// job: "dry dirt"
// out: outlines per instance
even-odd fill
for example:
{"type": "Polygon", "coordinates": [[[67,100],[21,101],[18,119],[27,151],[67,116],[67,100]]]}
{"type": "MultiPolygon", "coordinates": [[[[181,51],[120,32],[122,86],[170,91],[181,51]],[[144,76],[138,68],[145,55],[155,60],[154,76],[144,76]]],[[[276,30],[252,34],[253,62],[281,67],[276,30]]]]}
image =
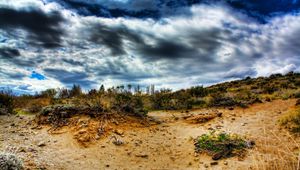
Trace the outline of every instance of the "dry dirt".
{"type": "Polygon", "coordinates": [[[205,123],[191,123],[183,118],[190,114],[196,114],[217,111],[204,109],[190,111],[189,113],[172,111],[167,112],[163,111],[152,112],[148,115],[163,122],[158,125],[153,125],[149,127],[137,126],[129,128],[125,126],[120,126],[115,130],[124,134],[123,135],[111,134],[101,138],[87,147],[80,145],[74,138],[74,134],[70,129],[66,128],[61,129],[58,134],[49,134],[46,127],[40,129],[29,123],[33,116],[24,115],[20,116],[0,116],[0,151],[13,152],[22,158],[27,169],[51,169],[55,170],[64,169],[69,170],[124,169],[209,169],[297,169],[297,159],[298,161],[300,139],[289,134],[284,128],[280,127],[277,121],[280,116],[284,114],[287,110],[295,105],[295,100],[279,100],[267,103],[256,104],[246,109],[237,108],[233,110],[223,109],[216,110],[223,113],[221,117],[217,117],[205,123]],[[216,165],[211,165],[213,161],[208,155],[195,155],[193,141],[192,139],[204,133],[209,132],[209,129],[216,129],[230,133],[236,133],[255,141],[256,145],[254,149],[248,151],[244,160],[240,160],[236,157],[219,160],[216,165]],[[111,136],[115,136],[126,143],[119,146],[113,144],[111,136]]]}

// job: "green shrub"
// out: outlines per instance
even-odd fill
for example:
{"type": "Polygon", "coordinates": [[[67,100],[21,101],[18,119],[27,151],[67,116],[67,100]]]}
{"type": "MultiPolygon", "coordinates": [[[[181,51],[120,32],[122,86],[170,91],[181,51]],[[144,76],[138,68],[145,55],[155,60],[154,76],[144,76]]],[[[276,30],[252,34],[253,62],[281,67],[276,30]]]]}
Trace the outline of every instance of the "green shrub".
{"type": "Polygon", "coordinates": [[[54,89],[49,89],[45,90],[41,92],[40,93],[39,97],[41,97],[46,98],[46,97],[50,98],[54,98],[54,97],[57,93],[58,92],[54,89]]]}
{"type": "Polygon", "coordinates": [[[11,114],[15,112],[13,112],[14,106],[14,99],[12,95],[7,92],[2,91],[1,93],[0,91],[0,115],[3,114],[11,114]]]}
{"type": "Polygon", "coordinates": [[[208,95],[208,91],[202,86],[198,86],[194,87],[191,87],[188,91],[192,97],[204,97],[208,95]]]}
{"type": "Polygon", "coordinates": [[[195,147],[195,152],[198,153],[205,153],[214,157],[211,157],[215,160],[226,157],[230,156],[234,153],[238,154],[239,152],[243,152],[245,148],[254,146],[254,142],[248,142],[242,138],[237,135],[233,135],[225,133],[217,133],[213,130],[212,132],[208,134],[204,134],[196,138],[194,143],[195,147]]]}
{"type": "Polygon", "coordinates": [[[115,110],[116,110],[121,113],[132,114],[136,116],[146,116],[148,112],[147,111],[144,107],[143,100],[142,102],[142,97],[139,95],[134,95],[128,92],[123,92],[121,93],[117,93],[114,100],[112,109],[115,110]]]}
{"type": "Polygon", "coordinates": [[[156,93],[152,95],[150,99],[152,103],[152,108],[155,110],[168,109],[166,110],[171,109],[175,109],[173,108],[172,107],[172,94],[170,90],[161,90],[161,91],[156,93]]]}
{"type": "Polygon", "coordinates": [[[220,94],[217,94],[213,95],[211,100],[210,101],[209,105],[215,107],[223,107],[223,106],[225,107],[238,106],[240,103],[235,100],[233,100],[235,99],[231,97],[227,97],[224,95],[220,94]]]}
{"type": "Polygon", "coordinates": [[[300,92],[296,92],[294,95],[295,98],[300,98],[300,92]]]}

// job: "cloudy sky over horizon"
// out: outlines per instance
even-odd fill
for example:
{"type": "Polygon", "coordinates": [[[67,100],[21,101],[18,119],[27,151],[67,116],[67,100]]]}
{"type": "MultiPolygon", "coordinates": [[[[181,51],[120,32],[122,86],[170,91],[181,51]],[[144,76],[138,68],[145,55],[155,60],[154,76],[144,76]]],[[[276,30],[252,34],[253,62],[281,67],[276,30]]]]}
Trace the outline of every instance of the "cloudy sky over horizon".
{"type": "Polygon", "coordinates": [[[99,88],[100,84],[107,86],[114,86],[124,84],[139,84],[143,86],[154,84],[158,87],[164,87],[178,89],[196,85],[207,85],[230,80],[243,78],[247,76],[255,77],[262,76],[267,76],[273,73],[286,73],[290,71],[300,72],[300,2],[296,0],[270,0],[266,1],[238,0],[93,0],[0,0],[0,88],[10,88],[19,93],[31,93],[49,88],[64,87],[69,87],[75,84],[81,85],[84,89],[99,88]]]}

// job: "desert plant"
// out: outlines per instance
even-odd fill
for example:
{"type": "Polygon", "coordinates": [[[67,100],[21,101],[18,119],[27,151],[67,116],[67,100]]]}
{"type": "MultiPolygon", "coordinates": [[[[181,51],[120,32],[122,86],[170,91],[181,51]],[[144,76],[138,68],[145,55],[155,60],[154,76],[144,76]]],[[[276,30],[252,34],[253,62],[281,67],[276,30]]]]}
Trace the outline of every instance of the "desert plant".
{"type": "Polygon", "coordinates": [[[23,168],[23,164],[21,160],[15,155],[10,153],[0,153],[0,169],[3,170],[21,170],[25,169],[23,168]]]}
{"type": "Polygon", "coordinates": [[[46,98],[44,97],[54,98],[54,97],[57,93],[58,92],[54,89],[48,89],[46,90],[45,90],[41,92],[40,93],[39,97],[43,97],[46,98]]]}
{"type": "Polygon", "coordinates": [[[69,94],[70,96],[68,97],[74,97],[82,95],[82,90],[80,86],[81,85],[78,85],[74,84],[72,88],[69,92],[69,94]]]}
{"type": "Polygon", "coordinates": [[[203,86],[195,86],[197,87],[192,87],[187,91],[189,92],[191,96],[196,97],[203,97],[207,96],[208,92],[203,86]]]}
{"type": "Polygon", "coordinates": [[[287,114],[282,117],[279,121],[281,124],[282,125],[283,125],[289,130],[292,132],[299,133],[300,131],[300,107],[298,106],[295,108],[290,110],[287,114]]]}
{"type": "Polygon", "coordinates": [[[142,102],[142,97],[139,95],[133,95],[132,93],[128,92],[124,92],[122,93],[117,93],[114,100],[112,109],[117,111],[121,113],[132,114],[138,116],[144,116],[148,113],[147,112],[144,107],[143,100],[142,102]]]}
{"type": "Polygon", "coordinates": [[[296,98],[300,98],[300,92],[299,91],[295,93],[294,96],[296,98]]]}
{"type": "Polygon", "coordinates": [[[69,98],[70,94],[69,90],[65,88],[61,88],[60,90],[59,88],[59,95],[58,93],[59,98],[69,98]]]}
{"type": "Polygon", "coordinates": [[[196,138],[194,143],[195,147],[195,152],[198,153],[206,153],[210,155],[211,155],[214,160],[218,160],[218,159],[230,156],[233,156],[232,153],[238,154],[245,151],[245,148],[254,146],[254,141],[247,141],[241,137],[237,135],[233,135],[225,133],[217,133],[213,131],[208,134],[204,134],[196,138]]]}
{"type": "Polygon", "coordinates": [[[9,92],[1,91],[0,94],[0,115],[3,114],[11,114],[13,113],[14,105],[14,98],[9,92]]]}
{"type": "Polygon", "coordinates": [[[227,96],[226,96],[223,94],[218,93],[213,95],[212,94],[212,99],[210,101],[209,105],[215,107],[224,107],[222,106],[226,107],[237,106],[241,103],[238,103],[234,98],[227,96]]]}

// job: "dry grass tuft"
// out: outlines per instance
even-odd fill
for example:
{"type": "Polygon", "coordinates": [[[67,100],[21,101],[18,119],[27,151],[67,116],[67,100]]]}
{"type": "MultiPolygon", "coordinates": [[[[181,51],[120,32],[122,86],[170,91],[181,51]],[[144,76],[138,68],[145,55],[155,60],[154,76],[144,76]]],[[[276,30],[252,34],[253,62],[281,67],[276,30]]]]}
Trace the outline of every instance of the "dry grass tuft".
{"type": "Polygon", "coordinates": [[[299,141],[296,141],[294,136],[293,136],[287,132],[285,135],[286,137],[285,139],[279,138],[275,132],[268,132],[268,135],[265,134],[263,138],[258,140],[258,144],[255,149],[249,152],[252,157],[252,165],[250,169],[261,170],[300,170],[300,148],[299,141]]]}
{"type": "Polygon", "coordinates": [[[290,131],[295,133],[299,133],[300,131],[300,106],[296,106],[298,107],[293,108],[289,111],[288,111],[286,115],[285,115],[279,120],[280,124],[284,126],[290,131]]]}

